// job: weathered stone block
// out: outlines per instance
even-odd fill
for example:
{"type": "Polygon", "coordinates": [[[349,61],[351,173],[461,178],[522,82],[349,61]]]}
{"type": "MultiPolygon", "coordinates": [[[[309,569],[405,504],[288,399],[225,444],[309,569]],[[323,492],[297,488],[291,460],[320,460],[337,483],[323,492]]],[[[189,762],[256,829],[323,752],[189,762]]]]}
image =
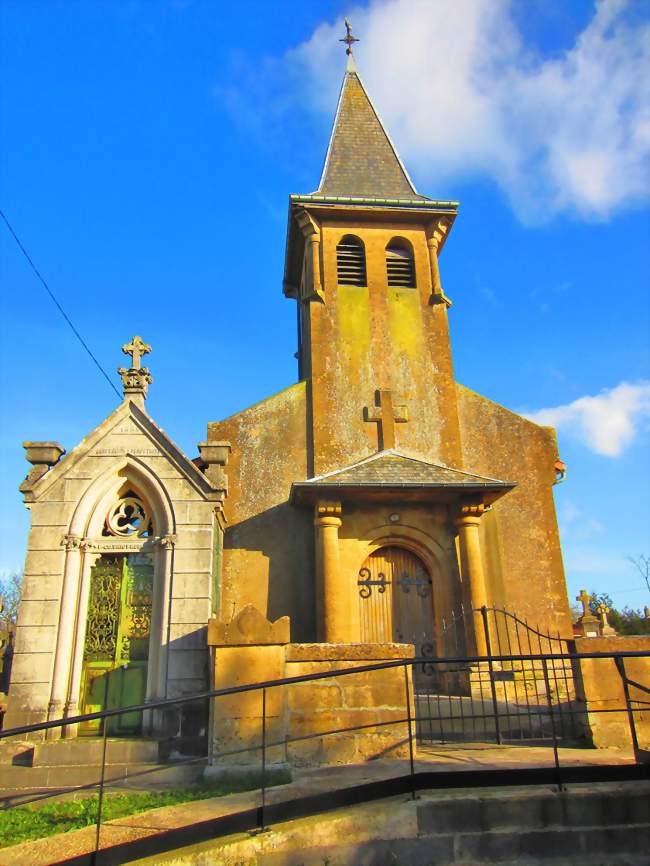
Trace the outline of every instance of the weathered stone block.
{"type": "Polygon", "coordinates": [[[38,601],[59,600],[61,592],[63,578],[61,574],[55,575],[40,575],[34,576],[28,575],[24,577],[21,593],[21,597],[23,601],[31,600],[38,601]]]}
{"type": "Polygon", "coordinates": [[[171,619],[173,623],[191,623],[202,624],[208,621],[210,610],[210,600],[207,598],[197,598],[193,599],[185,598],[174,598],[172,602],[171,619]]]}
{"type": "Polygon", "coordinates": [[[28,627],[18,629],[16,638],[14,658],[14,664],[18,654],[35,652],[38,653],[49,653],[54,645],[56,640],[56,628],[53,626],[26,626],[28,627]]]}
{"type": "MultiPolygon", "coordinates": [[[[283,617],[271,623],[259,610],[248,603],[231,622],[225,622],[212,617],[208,624],[208,641],[211,646],[252,645],[283,645],[288,643],[290,624],[288,617],[283,617]]],[[[285,654],[283,650],[282,656],[284,668],[285,654]]]]}
{"type": "Polygon", "coordinates": [[[32,528],[41,526],[56,527],[60,527],[62,532],[66,531],[71,519],[76,503],[66,502],[60,500],[54,501],[46,500],[34,503],[30,506],[32,528]]]}
{"type": "Polygon", "coordinates": [[[182,549],[175,551],[174,565],[175,571],[179,573],[184,572],[194,573],[201,572],[210,573],[212,558],[212,552],[209,545],[202,549],[182,549]]]}
{"type": "Polygon", "coordinates": [[[59,547],[56,549],[47,551],[41,550],[28,550],[25,562],[25,575],[48,575],[63,574],[65,552],[59,547]]]}
{"type": "Polygon", "coordinates": [[[335,684],[330,685],[325,681],[315,681],[287,686],[289,709],[304,713],[314,711],[341,707],[343,703],[343,695],[341,687],[335,684]]]}
{"type": "MultiPolygon", "coordinates": [[[[579,699],[586,711],[586,722],[593,744],[598,748],[612,747],[627,748],[631,745],[631,734],[627,716],[623,684],[613,659],[604,658],[586,659],[579,660],[579,699]],[[621,708],[621,713],[610,711],[621,708]]],[[[627,636],[621,637],[576,638],[576,651],[581,652],[650,651],[650,636],[627,636]]],[[[647,685],[650,681],[650,656],[624,659],[625,673],[629,679],[647,685]]],[[[635,725],[640,749],[650,749],[650,712],[635,712],[635,725]]],[[[647,700],[647,695],[631,686],[630,699],[647,700]]],[[[638,710],[639,704],[633,704],[638,710]]]]}

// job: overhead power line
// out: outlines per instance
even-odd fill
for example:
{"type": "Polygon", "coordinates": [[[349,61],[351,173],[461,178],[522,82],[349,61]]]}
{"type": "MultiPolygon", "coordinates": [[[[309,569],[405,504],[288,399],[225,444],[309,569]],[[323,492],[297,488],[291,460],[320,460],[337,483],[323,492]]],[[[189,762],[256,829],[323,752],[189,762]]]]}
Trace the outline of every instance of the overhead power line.
{"type": "Polygon", "coordinates": [[[0,214],[13,238],[37,277],[40,281],[55,305],[97,368],[121,401],[122,397],[107,373],[82,337],[57,299],[38,269],[14,230],[4,212],[0,208],[0,214]]]}

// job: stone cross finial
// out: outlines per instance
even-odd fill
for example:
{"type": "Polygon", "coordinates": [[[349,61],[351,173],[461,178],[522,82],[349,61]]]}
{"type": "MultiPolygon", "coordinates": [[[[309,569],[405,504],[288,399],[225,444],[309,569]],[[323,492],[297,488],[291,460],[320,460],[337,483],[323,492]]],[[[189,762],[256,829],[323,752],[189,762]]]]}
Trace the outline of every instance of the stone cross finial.
{"type": "Polygon", "coordinates": [[[136,336],[133,337],[131,342],[122,346],[122,352],[125,354],[129,354],[132,356],[131,369],[141,369],[141,358],[152,351],[151,346],[143,341],[140,336],[136,336]]]}
{"type": "Polygon", "coordinates": [[[143,341],[140,336],[135,335],[130,342],[122,346],[123,353],[131,356],[131,366],[127,368],[119,368],[118,372],[122,379],[124,394],[125,399],[134,398],[143,400],[146,398],[148,386],[153,381],[147,367],[141,367],[141,358],[152,351],[151,346],[143,341]]]}
{"type": "Polygon", "coordinates": [[[610,607],[602,603],[597,606],[597,612],[601,620],[600,625],[602,635],[609,635],[616,634],[615,630],[610,626],[607,617],[610,611],[610,607]]]}
{"type": "Polygon", "coordinates": [[[583,610],[582,616],[587,616],[590,614],[590,610],[589,605],[592,599],[592,596],[588,594],[586,590],[582,589],[579,594],[575,599],[582,604],[583,610]]]}
{"type": "Polygon", "coordinates": [[[378,451],[395,448],[395,424],[408,422],[408,411],[405,405],[394,406],[391,390],[377,390],[375,397],[375,407],[364,407],[364,421],[378,423],[378,451]]]}
{"type": "Polygon", "coordinates": [[[610,608],[602,603],[597,606],[597,612],[601,618],[601,621],[605,622],[608,612],[609,614],[610,608]]]}

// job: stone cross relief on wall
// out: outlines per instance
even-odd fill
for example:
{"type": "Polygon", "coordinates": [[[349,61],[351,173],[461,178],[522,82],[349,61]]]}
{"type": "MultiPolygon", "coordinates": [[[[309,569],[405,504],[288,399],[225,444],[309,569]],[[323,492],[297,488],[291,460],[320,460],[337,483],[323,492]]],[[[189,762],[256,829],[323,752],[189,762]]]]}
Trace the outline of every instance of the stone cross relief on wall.
{"type": "Polygon", "coordinates": [[[392,391],[387,389],[381,389],[376,392],[375,399],[375,407],[364,407],[364,421],[377,423],[378,447],[379,451],[395,448],[395,424],[408,422],[408,411],[406,405],[394,405],[392,391]]]}

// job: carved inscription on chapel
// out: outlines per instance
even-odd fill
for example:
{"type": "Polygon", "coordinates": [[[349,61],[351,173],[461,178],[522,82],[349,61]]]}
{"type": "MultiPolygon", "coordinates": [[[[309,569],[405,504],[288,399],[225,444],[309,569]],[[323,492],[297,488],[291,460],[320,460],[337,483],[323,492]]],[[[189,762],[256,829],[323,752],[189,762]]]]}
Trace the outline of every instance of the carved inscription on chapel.
{"type": "Polygon", "coordinates": [[[157,456],[161,453],[159,450],[152,448],[133,448],[122,446],[123,447],[118,447],[98,449],[92,451],[90,456],[118,456],[128,454],[135,456],[157,456]]]}

